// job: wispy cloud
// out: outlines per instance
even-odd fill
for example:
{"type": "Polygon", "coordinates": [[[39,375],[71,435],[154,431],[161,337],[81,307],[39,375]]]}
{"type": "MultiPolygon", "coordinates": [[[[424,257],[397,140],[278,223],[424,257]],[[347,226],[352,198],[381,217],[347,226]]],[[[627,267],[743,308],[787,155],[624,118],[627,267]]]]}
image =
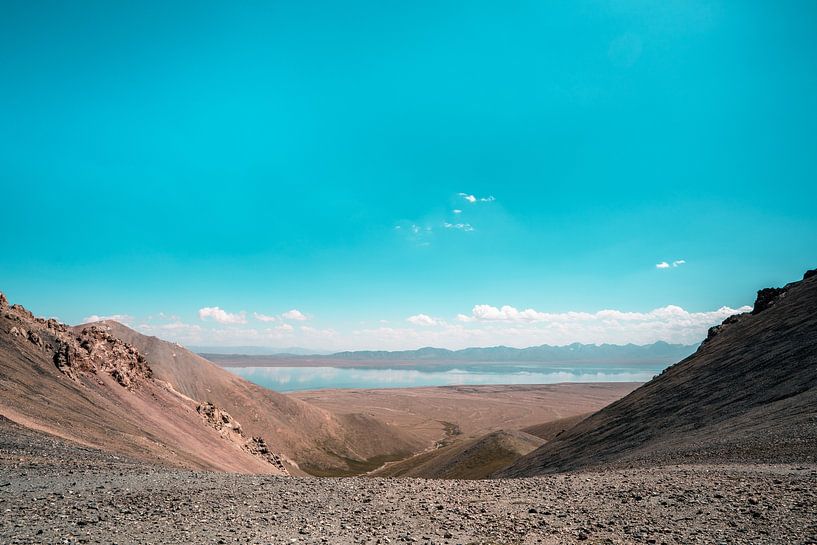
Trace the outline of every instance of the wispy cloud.
{"type": "Polygon", "coordinates": [[[443,222],[443,227],[447,229],[453,229],[468,232],[474,231],[474,227],[468,223],[453,223],[443,222]]]}
{"type": "Polygon", "coordinates": [[[89,323],[103,321],[115,321],[126,325],[131,323],[136,319],[132,316],[124,314],[102,315],[96,315],[94,314],[83,318],[82,323],[89,323]]]}
{"type": "Polygon", "coordinates": [[[408,317],[406,320],[410,323],[420,326],[431,326],[436,325],[440,322],[437,319],[433,318],[428,315],[424,314],[418,314],[408,317]]]}
{"type": "Polygon", "coordinates": [[[670,268],[670,264],[665,261],[657,264],[654,266],[658,269],[666,269],[670,268]]]}
{"type": "Polygon", "coordinates": [[[217,307],[207,307],[201,308],[198,312],[200,319],[205,320],[209,318],[223,324],[243,324],[247,322],[244,312],[236,313],[230,313],[216,306],[217,307]]]}
{"type": "Polygon", "coordinates": [[[454,209],[451,211],[455,214],[461,214],[462,212],[462,210],[460,209],[454,209]]]}
{"type": "Polygon", "coordinates": [[[496,200],[494,196],[478,197],[472,194],[465,193],[461,191],[458,195],[468,202],[473,204],[479,202],[492,202],[496,200]]]}
{"type": "Polygon", "coordinates": [[[263,322],[273,322],[277,321],[277,317],[264,314],[256,312],[255,313],[254,311],[253,316],[256,320],[263,322]]]}
{"type": "Polygon", "coordinates": [[[673,260],[672,266],[675,267],[677,267],[686,264],[686,261],[682,259],[674,261],[673,260]]]}
{"type": "Polygon", "coordinates": [[[308,320],[308,317],[300,311],[296,309],[292,309],[286,312],[281,315],[283,319],[299,321],[304,321],[308,320]]]}
{"type": "Polygon", "coordinates": [[[420,247],[430,246],[434,234],[433,227],[426,225],[422,225],[410,222],[403,222],[395,226],[394,229],[404,237],[408,241],[420,247]]]}

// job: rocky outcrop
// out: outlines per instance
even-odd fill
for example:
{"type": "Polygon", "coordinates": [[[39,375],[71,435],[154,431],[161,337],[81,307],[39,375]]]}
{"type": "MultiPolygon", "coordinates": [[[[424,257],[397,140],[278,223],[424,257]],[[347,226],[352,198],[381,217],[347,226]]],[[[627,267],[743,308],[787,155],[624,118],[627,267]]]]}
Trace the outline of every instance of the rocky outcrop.
{"type": "Polygon", "coordinates": [[[220,433],[224,439],[235,442],[240,444],[242,449],[249,453],[262,459],[273,465],[284,473],[288,474],[281,456],[270,449],[263,438],[259,437],[246,438],[241,426],[229,413],[211,403],[207,402],[197,406],[196,410],[209,425],[220,433]]]}
{"type": "Polygon", "coordinates": [[[712,340],[716,336],[722,332],[728,327],[733,324],[737,324],[746,313],[741,313],[743,314],[738,314],[727,317],[721,324],[709,328],[707,336],[703,342],[706,343],[712,340]]]}
{"type": "Polygon", "coordinates": [[[100,372],[108,373],[116,382],[125,387],[134,387],[139,380],[151,378],[152,372],[145,357],[138,352],[134,347],[113,336],[102,328],[92,326],[83,329],[77,337],[61,342],[58,350],[55,354],[55,365],[71,377],[78,372],[85,372],[93,374],[100,372]]]}
{"type": "Polygon", "coordinates": [[[229,437],[233,434],[243,436],[243,433],[240,424],[236,421],[226,412],[209,402],[197,405],[196,410],[204,419],[209,425],[221,433],[225,437],[229,437]]]}
{"type": "Polygon", "coordinates": [[[751,314],[755,315],[769,308],[776,303],[778,299],[784,296],[788,290],[788,286],[781,288],[765,288],[758,291],[756,300],[751,314]]]}
{"type": "Polygon", "coordinates": [[[63,374],[74,380],[79,380],[84,376],[90,376],[106,373],[124,388],[135,388],[140,380],[151,378],[152,372],[145,357],[132,346],[115,337],[102,328],[91,326],[82,329],[78,334],[54,319],[37,318],[28,310],[17,304],[9,306],[4,295],[0,299],[0,308],[4,317],[15,324],[8,331],[11,337],[22,343],[26,343],[37,351],[49,353],[54,364],[63,374]]]}

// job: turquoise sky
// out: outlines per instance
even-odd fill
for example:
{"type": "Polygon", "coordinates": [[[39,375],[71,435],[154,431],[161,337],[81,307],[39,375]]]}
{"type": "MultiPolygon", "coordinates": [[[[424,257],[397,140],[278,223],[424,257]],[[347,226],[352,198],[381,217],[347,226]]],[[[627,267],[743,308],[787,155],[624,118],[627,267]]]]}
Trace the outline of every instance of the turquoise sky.
{"type": "Polygon", "coordinates": [[[269,2],[5,2],[0,20],[0,290],[37,313],[70,321],[116,314],[142,330],[186,343],[345,348],[593,341],[692,340],[722,316],[715,309],[751,304],[755,289],[796,279],[817,264],[817,5],[813,2],[269,2]],[[595,315],[604,309],[645,315],[595,315]]]}

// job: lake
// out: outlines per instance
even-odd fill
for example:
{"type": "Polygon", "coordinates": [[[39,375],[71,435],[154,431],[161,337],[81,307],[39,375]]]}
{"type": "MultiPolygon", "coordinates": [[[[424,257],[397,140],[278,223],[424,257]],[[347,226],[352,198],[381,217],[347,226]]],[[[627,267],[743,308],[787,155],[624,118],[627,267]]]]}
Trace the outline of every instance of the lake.
{"type": "Polygon", "coordinates": [[[226,369],[252,382],[270,389],[282,392],[336,388],[395,388],[460,385],[539,384],[548,384],[566,382],[646,382],[663,370],[662,366],[563,366],[528,364],[475,364],[452,366],[426,366],[390,368],[318,367],[230,367],[226,369]]]}

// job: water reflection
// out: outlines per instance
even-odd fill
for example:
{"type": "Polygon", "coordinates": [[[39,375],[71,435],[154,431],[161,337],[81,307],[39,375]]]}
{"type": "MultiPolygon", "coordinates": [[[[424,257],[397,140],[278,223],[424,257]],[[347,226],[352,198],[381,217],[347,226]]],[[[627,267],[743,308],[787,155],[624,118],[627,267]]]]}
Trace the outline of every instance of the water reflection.
{"type": "Polygon", "coordinates": [[[380,388],[458,385],[537,384],[547,384],[565,382],[645,382],[660,372],[662,368],[627,367],[556,367],[529,365],[499,365],[484,364],[449,368],[441,367],[411,368],[385,368],[289,367],[256,367],[228,368],[234,373],[254,383],[278,391],[292,391],[334,388],[380,388]]]}

